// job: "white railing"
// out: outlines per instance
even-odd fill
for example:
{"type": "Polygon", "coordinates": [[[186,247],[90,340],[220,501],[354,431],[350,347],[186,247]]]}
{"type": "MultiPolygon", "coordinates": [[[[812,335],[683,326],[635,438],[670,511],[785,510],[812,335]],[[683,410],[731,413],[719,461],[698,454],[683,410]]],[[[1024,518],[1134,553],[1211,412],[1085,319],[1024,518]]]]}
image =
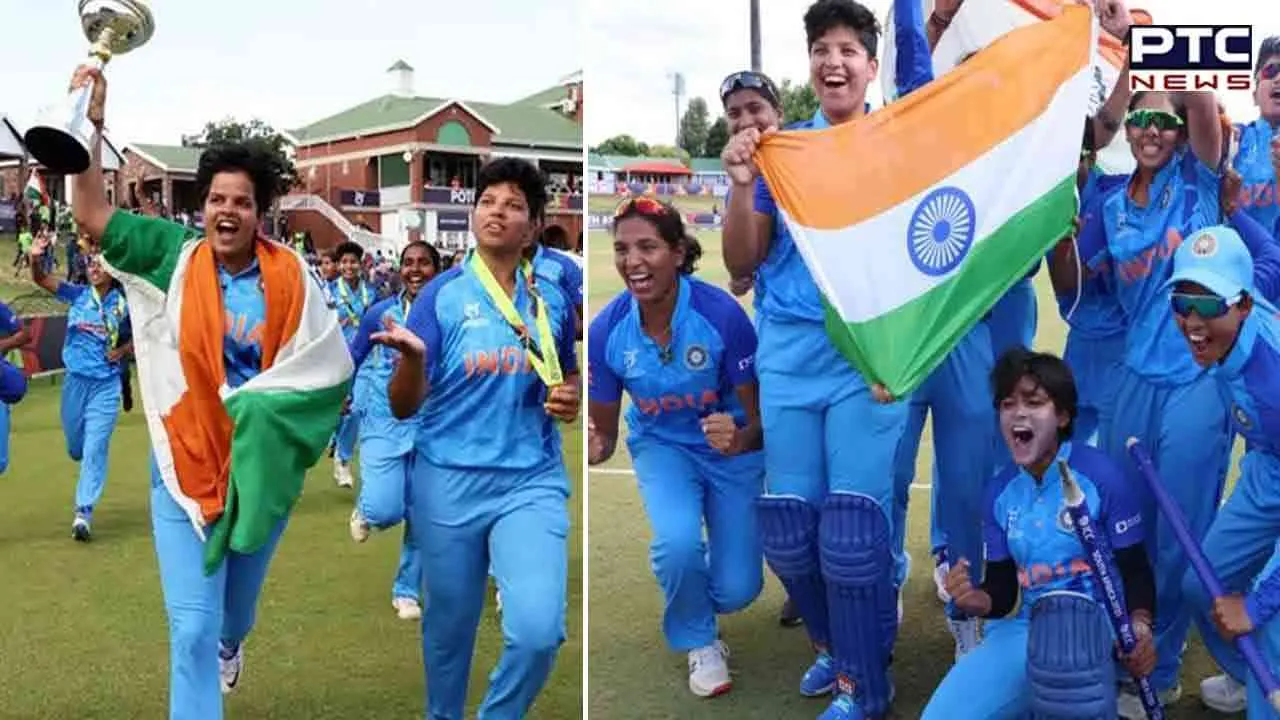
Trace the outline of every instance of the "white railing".
{"type": "Polygon", "coordinates": [[[318,212],[327,219],[343,234],[350,240],[360,244],[366,251],[371,252],[380,249],[385,253],[396,253],[399,244],[395,239],[358,228],[340,212],[322,198],[313,194],[291,194],[280,199],[279,204],[280,211],[303,210],[312,210],[318,212]]]}

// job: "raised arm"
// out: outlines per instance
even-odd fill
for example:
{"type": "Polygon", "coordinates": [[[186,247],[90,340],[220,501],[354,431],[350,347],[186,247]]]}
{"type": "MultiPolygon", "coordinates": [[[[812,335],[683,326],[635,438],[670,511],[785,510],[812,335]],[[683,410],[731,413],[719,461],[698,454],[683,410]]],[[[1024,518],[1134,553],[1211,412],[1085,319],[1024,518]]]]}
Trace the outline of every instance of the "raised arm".
{"type": "Polygon", "coordinates": [[[96,129],[92,136],[90,150],[91,160],[89,168],[75,177],[72,204],[73,215],[81,230],[95,240],[99,240],[103,235],[115,209],[107,198],[101,163],[102,132],[106,94],[106,82],[100,70],[83,65],[73,76],[72,87],[77,88],[93,82],[93,90],[87,114],[96,129]]]}
{"type": "Polygon", "coordinates": [[[735,135],[726,146],[722,154],[722,162],[733,184],[727,201],[722,232],[722,247],[724,264],[731,277],[750,277],[765,259],[773,229],[772,199],[752,158],[762,135],[756,128],[748,128],[735,135]]]}
{"type": "Polygon", "coordinates": [[[1222,127],[1214,94],[1207,91],[1184,91],[1179,94],[1185,106],[1187,117],[1189,144],[1195,155],[1205,167],[1216,171],[1220,163],[1222,151],[1222,127]]]}
{"type": "Polygon", "coordinates": [[[933,72],[931,51],[942,31],[950,21],[961,3],[957,0],[942,0],[931,16],[929,24],[930,32],[926,34],[922,5],[918,0],[894,0],[894,21],[896,52],[895,61],[895,81],[898,99],[933,80],[933,72]]]}

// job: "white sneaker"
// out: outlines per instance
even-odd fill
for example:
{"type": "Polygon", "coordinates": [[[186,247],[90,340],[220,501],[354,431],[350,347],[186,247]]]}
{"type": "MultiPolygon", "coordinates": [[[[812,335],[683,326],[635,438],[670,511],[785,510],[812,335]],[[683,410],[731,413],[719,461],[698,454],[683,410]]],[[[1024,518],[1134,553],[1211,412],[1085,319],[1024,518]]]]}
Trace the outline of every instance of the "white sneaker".
{"type": "Polygon", "coordinates": [[[1237,713],[1245,711],[1247,701],[1247,686],[1234,680],[1230,675],[1222,674],[1203,680],[1200,685],[1203,704],[1209,708],[1225,714],[1237,713]]]}
{"type": "Polygon", "coordinates": [[[244,664],[243,655],[244,643],[240,644],[233,656],[225,657],[225,647],[219,642],[219,669],[221,690],[223,694],[228,694],[234,690],[238,682],[244,664]]]}
{"type": "Polygon", "coordinates": [[[352,488],[354,483],[350,468],[350,463],[334,459],[334,479],[338,487],[345,488],[352,488]]]}
{"type": "MultiPolygon", "coordinates": [[[[1125,684],[1117,695],[1117,715],[1125,720],[1145,720],[1147,715],[1140,698],[1133,687],[1125,684]]],[[[1162,707],[1175,703],[1180,699],[1182,690],[1180,684],[1168,690],[1157,694],[1162,707]]]]}
{"type": "Polygon", "coordinates": [[[948,628],[955,640],[956,645],[955,654],[956,661],[974,649],[981,643],[980,626],[978,618],[970,618],[963,620],[947,619],[948,628]]]}
{"type": "Polygon", "coordinates": [[[728,692],[731,688],[732,683],[726,661],[729,649],[720,640],[714,644],[693,650],[688,652],[689,688],[698,697],[714,697],[728,692]]]}
{"type": "Polygon", "coordinates": [[[363,543],[369,538],[371,530],[369,524],[358,509],[353,509],[349,522],[349,528],[351,536],[356,543],[363,543]]]}
{"type": "Polygon", "coordinates": [[[403,620],[417,620],[421,618],[422,612],[421,606],[416,599],[408,597],[395,597],[392,602],[392,606],[396,611],[399,618],[403,620]]]}
{"type": "Polygon", "coordinates": [[[945,587],[946,576],[949,572],[950,568],[949,562],[943,561],[935,566],[933,574],[933,580],[935,585],[937,598],[944,604],[950,602],[951,598],[945,587]]]}
{"type": "Polygon", "coordinates": [[[85,514],[77,513],[74,519],[72,529],[72,536],[74,540],[81,542],[89,542],[92,536],[89,518],[85,514]]]}

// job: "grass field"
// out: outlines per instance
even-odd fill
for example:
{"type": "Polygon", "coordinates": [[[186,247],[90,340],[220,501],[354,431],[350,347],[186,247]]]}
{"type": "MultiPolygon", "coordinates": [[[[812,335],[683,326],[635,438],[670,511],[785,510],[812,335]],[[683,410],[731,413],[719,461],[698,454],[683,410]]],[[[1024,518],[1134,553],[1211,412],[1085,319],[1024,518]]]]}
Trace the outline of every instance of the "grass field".
{"type": "MultiPolygon", "coordinates": [[[[19,720],[159,718],[167,713],[167,631],[150,528],[148,446],[141,411],[121,415],[112,443],[108,486],[95,515],[95,540],[88,546],[71,541],[72,502],[78,468],[66,456],[58,417],[59,385],[40,379],[23,402],[13,408],[10,465],[0,484],[0,718],[19,720]]],[[[362,546],[352,542],[347,527],[354,492],[335,487],[328,458],[309,474],[305,491],[274,559],[259,606],[257,626],[246,645],[246,667],[240,686],[227,702],[227,718],[283,719],[422,718],[424,684],[418,623],[398,620],[390,606],[390,588],[398,557],[400,530],[377,534],[362,546]]],[[[581,503],[576,491],[570,506],[573,523],[569,561],[568,636],[549,682],[530,717],[555,720],[582,716],[581,503]]],[[[502,644],[497,614],[489,607],[482,620],[470,684],[470,714],[481,699],[502,644]]],[[[571,478],[581,477],[581,438],[576,430],[566,435],[565,452],[571,478]]],[[[30,284],[8,282],[12,272],[0,271],[0,299],[9,300],[34,288],[30,284]]],[[[12,259],[12,243],[0,243],[0,258],[12,259]]]]}
{"type": "MultiPolygon", "coordinates": [[[[802,698],[797,690],[800,674],[812,658],[803,629],[782,629],[775,620],[784,595],[776,579],[767,574],[765,593],[746,611],[721,619],[722,636],[730,648],[735,684],[731,694],[712,700],[697,699],[687,690],[685,656],[667,650],[660,628],[662,597],[648,566],[649,529],[624,447],[607,465],[589,470],[589,570],[590,574],[588,683],[590,690],[588,716],[613,720],[697,718],[768,719],[817,717],[828,701],[802,698]]],[[[952,662],[954,643],[944,625],[941,605],[934,594],[928,545],[928,488],[913,490],[907,542],[916,564],[905,591],[905,616],[898,640],[894,669],[897,686],[896,718],[916,718],[952,662]]],[[[595,231],[588,242],[590,314],[595,315],[621,288],[608,235],[595,231]]],[[[1197,699],[1199,679],[1214,671],[1198,639],[1194,637],[1183,672],[1184,698],[1166,716],[1181,719],[1220,717],[1203,708],[1197,699]]],[[[1039,313],[1038,348],[1060,353],[1065,339],[1065,325],[1059,319],[1046,276],[1038,277],[1039,313]]],[[[698,275],[725,287],[728,278],[721,261],[718,232],[699,232],[704,253],[698,275]]],[[[927,425],[917,462],[917,480],[923,484],[931,475],[932,446],[927,425]]]]}

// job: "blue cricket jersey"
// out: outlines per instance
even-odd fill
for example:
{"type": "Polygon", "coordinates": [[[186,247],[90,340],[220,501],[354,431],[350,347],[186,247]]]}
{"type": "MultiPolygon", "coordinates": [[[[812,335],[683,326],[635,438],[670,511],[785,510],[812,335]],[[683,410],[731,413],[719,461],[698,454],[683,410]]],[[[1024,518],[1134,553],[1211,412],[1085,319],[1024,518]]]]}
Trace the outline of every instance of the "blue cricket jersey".
{"type": "Polygon", "coordinates": [[[1202,164],[1190,150],[1182,148],[1156,173],[1149,190],[1149,206],[1141,207],[1132,202],[1125,186],[1105,198],[1102,212],[1087,220],[1077,242],[1082,261],[1095,270],[1107,266],[1114,290],[1130,326],[1126,338],[1125,364],[1148,381],[1167,386],[1185,385],[1201,373],[1174,321],[1170,301],[1170,290],[1165,286],[1172,272],[1175,243],[1167,236],[1170,229],[1179,230],[1181,237],[1218,222],[1220,176],[1202,164]]]}
{"type": "MultiPolygon", "coordinates": [[[[842,382],[850,370],[848,362],[832,347],[825,330],[825,316],[822,296],[799,251],[763,178],[758,178],[754,185],[754,212],[772,217],[772,232],[766,257],[757,270],[756,279],[768,288],[759,298],[757,310],[761,324],[760,347],[760,366],[762,371],[812,375],[838,374],[842,382]],[[807,330],[801,333],[769,330],[770,323],[797,324],[807,330]]],[[[919,3],[909,0],[894,0],[894,12],[897,19],[895,38],[898,50],[895,66],[898,97],[902,97],[933,80],[932,62],[919,3]]],[[[820,107],[810,120],[789,124],[785,130],[818,130],[831,127],[820,107]]]]}
{"type": "Polygon", "coordinates": [[[120,362],[108,362],[106,355],[112,349],[112,342],[128,334],[129,313],[124,292],[113,287],[100,299],[91,286],[59,282],[55,295],[58,300],[68,304],[67,329],[62,352],[63,365],[67,372],[95,379],[105,379],[120,375],[120,362]]]}
{"type": "Polygon", "coordinates": [[[227,383],[232,388],[238,387],[260,373],[262,364],[262,334],[266,310],[260,268],[256,257],[248,267],[233,275],[219,263],[217,267],[218,282],[221,288],[226,322],[223,341],[223,357],[227,383]]]}
{"type": "Polygon", "coordinates": [[[1092,447],[1065,442],[1061,446],[1055,462],[1040,482],[1017,465],[1006,467],[987,485],[983,528],[986,562],[1013,559],[1017,567],[1022,599],[1018,616],[1027,618],[1036,600],[1047,592],[1068,590],[1095,596],[1090,566],[1070,521],[1056,467],[1056,460],[1065,459],[1085,495],[1091,518],[1097,528],[1104,528],[1111,548],[1117,550],[1143,542],[1144,530],[1139,501],[1126,484],[1122,473],[1104,453],[1092,447]]]}
{"type": "Polygon", "coordinates": [[[376,292],[370,284],[361,279],[354,288],[340,276],[330,283],[330,292],[336,306],[343,335],[349,345],[354,338],[363,317],[371,305],[378,300],[376,292]]]}
{"type": "MultiPolygon", "coordinates": [[[[372,416],[386,419],[393,418],[387,394],[389,383],[400,356],[399,351],[370,341],[371,334],[384,330],[387,319],[401,326],[406,326],[408,313],[408,301],[406,293],[402,292],[377,302],[366,312],[351,346],[351,353],[358,375],[366,378],[370,391],[363,398],[362,410],[372,416]]],[[[420,407],[418,417],[423,412],[420,407]]]]}
{"type": "Polygon", "coordinates": [[[724,290],[683,274],[678,281],[677,297],[671,324],[671,341],[665,363],[663,350],[644,332],[639,305],[628,290],[616,296],[592,322],[588,337],[589,399],[596,402],[619,403],[624,388],[633,401],[625,416],[631,441],[649,439],[714,452],[707,444],[699,419],[716,412],[730,413],[740,427],[745,424],[745,414],[734,389],[755,381],[754,362],[756,335],[750,320],[736,300],[724,290]]]}
{"type": "MultiPolygon", "coordinates": [[[[406,326],[426,344],[426,373],[429,387],[415,446],[431,465],[464,469],[528,470],[537,468],[552,460],[559,461],[559,433],[554,419],[545,412],[546,387],[534,371],[517,336],[488,295],[471,268],[469,253],[460,265],[433,279],[411,305],[406,326]]],[[[565,375],[576,372],[574,318],[563,312],[548,314],[565,375]]],[[[513,302],[536,344],[537,338],[532,299],[520,269],[513,302]]],[[[568,306],[568,299],[561,297],[545,301],[547,308],[568,306]]],[[[538,287],[544,298],[560,291],[552,285],[538,287]]]]}
{"type": "MultiPolygon", "coordinates": [[[[10,370],[4,369],[14,367],[0,354],[0,402],[15,402],[25,393],[27,384],[24,375],[15,368],[10,370]]],[[[22,330],[22,322],[9,306],[0,301],[0,338],[4,338],[14,335],[22,330]]],[[[0,413],[5,410],[0,407],[0,413]]]]}
{"type": "Polygon", "coordinates": [[[1252,123],[1241,127],[1238,151],[1232,165],[1243,180],[1239,206],[1271,233],[1280,233],[1280,198],[1277,194],[1277,180],[1271,158],[1271,143],[1274,136],[1274,130],[1268,121],[1260,117],[1252,123]]]}
{"type": "MultiPolygon", "coordinates": [[[[1090,275],[1089,269],[1081,267],[1081,271],[1085,276],[1077,293],[1056,296],[1061,317],[1068,323],[1073,334],[1086,338],[1098,339],[1112,336],[1125,331],[1127,327],[1123,310],[1116,297],[1111,278],[1105,267],[1096,268],[1090,275]]],[[[1082,224],[1101,212],[1104,202],[1109,195],[1123,188],[1128,179],[1128,175],[1106,175],[1091,169],[1088,180],[1080,195],[1082,224]]]]}
{"type": "Polygon", "coordinates": [[[532,261],[535,276],[540,283],[555,284],[560,291],[557,295],[548,296],[548,300],[562,296],[567,299],[575,312],[580,312],[583,305],[584,292],[583,283],[583,271],[579,260],[571,254],[554,248],[548,248],[539,244],[532,261]]]}

